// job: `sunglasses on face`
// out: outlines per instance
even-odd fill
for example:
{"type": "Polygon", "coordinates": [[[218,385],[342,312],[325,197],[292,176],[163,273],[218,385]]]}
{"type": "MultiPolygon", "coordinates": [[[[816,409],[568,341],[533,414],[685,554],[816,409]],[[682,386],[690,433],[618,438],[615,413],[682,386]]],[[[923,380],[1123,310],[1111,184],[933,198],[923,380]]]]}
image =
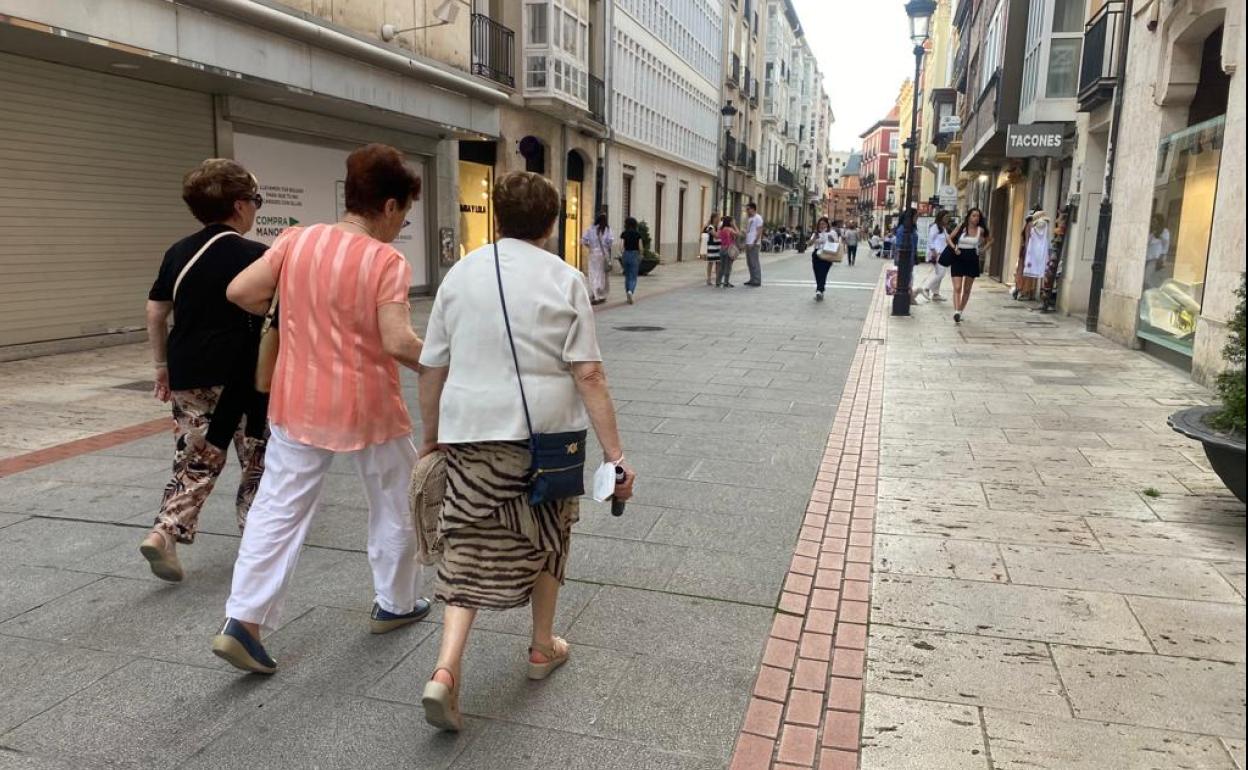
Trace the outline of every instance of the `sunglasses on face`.
{"type": "Polygon", "coordinates": [[[264,200],[263,196],[258,193],[248,196],[244,196],[241,200],[252,202],[258,211],[263,206],[264,200]]]}

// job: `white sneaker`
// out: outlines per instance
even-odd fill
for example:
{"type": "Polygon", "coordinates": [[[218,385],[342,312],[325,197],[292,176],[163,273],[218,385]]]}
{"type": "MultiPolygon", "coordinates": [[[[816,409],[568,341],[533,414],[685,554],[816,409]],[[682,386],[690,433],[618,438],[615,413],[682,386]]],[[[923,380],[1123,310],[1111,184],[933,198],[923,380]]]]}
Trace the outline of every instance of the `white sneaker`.
{"type": "Polygon", "coordinates": [[[633,295],[632,293],[628,293],[627,296],[627,304],[634,304],[634,300],[633,295]]]}
{"type": "Polygon", "coordinates": [[[824,299],[824,293],[822,292],[817,292],[815,296],[815,301],[818,302],[822,302],[824,299]]]}
{"type": "Polygon", "coordinates": [[[940,302],[948,301],[943,295],[937,294],[932,294],[928,297],[933,301],[940,302]]]}
{"type": "Polygon", "coordinates": [[[923,288],[922,292],[925,298],[929,301],[933,301],[933,294],[931,290],[927,288],[923,288]]]}

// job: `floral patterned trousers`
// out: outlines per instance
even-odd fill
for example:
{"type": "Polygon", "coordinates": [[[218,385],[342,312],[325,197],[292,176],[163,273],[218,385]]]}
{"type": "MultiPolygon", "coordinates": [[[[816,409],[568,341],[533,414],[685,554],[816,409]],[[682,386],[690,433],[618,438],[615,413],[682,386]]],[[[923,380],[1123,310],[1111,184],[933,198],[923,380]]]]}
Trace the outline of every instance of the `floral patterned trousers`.
{"type": "MultiPolygon", "coordinates": [[[[174,420],[176,448],[171,477],[165,488],[155,528],[165,531],[180,543],[193,543],[201,510],[226,464],[226,451],[208,443],[206,436],[213,412],[220,398],[223,387],[213,387],[187,390],[173,391],[171,400],[174,420]]],[[[241,477],[235,499],[237,524],[241,532],[263,473],[268,431],[264,431],[262,439],[245,435],[246,417],[242,417],[233,437],[233,444],[241,469],[241,477]]]]}

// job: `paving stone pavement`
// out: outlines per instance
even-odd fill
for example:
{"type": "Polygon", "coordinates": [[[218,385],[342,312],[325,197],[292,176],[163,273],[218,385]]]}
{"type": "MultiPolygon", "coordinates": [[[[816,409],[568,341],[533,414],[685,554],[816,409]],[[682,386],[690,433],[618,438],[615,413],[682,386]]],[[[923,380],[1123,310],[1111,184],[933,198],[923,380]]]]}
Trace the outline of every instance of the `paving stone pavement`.
{"type": "Polygon", "coordinates": [[[863,770],[1145,770],[1245,768],[1245,507],[1223,490],[1198,446],[1167,429],[1165,417],[1181,405],[1206,403],[1211,395],[1182,372],[1084,331],[1076,321],[1038,314],[1030,304],[1013,302],[996,285],[976,286],[966,322],[955,327],[948,304],[919,305],[909,319],[889,319],[875,556],[861,752],[863,770]]]}
{"type": "MultiPolygon", "coordinates": [[[[168,436],[145,437],[0,478],[0,767],[349,767],[393,765],[418,768],[721,768],[727,766],[763,653],[880,265],[870,260],[834,269],[827,302],[814,304],[807,256],[770,259],[763,289],[684,286],[640,302],[600,314],[599,331],[621,417],[626,451],[642,473],[636,499],[618,520],[602,505],[586,502],[555,627],[575,646],[574,662],[547,681],[533,684],[523,678],[528,612],[483,613],[466,655],[464,706],[470,725],[458,738],[436,734],[423,723],[418,697],[437,649],[439,610],[428,621],[380,638],[366,633],[371,597],[360,486],[348,464],[336,464],[295,576],[284,622],[269,641],[283,669],[272,679],[240,676],[210,654],[207,643],[219,625],[237,541],[228,492],[210,497],[196,545],[180,549],[190,577],[181,585],[154,580],[137,554],[137,544],[150,521],[169,467],[168,436]]],[[[1183,574],[1197,585],[1235,573],[1236,558],[1223,553],[1213,574],[1183,574]]],[[[1099,714],[1108,694],[1089,687],[1083,707],[1099,714]]],[[[1214,549],[1217,539],[1196,538],[1188,547],[1214,549]]],[[[408,377],[404,392],[414,404],[416,383],[408,377]]],[[[228,491],[236,472],[230,469],[220,483],[228,491]]]]}

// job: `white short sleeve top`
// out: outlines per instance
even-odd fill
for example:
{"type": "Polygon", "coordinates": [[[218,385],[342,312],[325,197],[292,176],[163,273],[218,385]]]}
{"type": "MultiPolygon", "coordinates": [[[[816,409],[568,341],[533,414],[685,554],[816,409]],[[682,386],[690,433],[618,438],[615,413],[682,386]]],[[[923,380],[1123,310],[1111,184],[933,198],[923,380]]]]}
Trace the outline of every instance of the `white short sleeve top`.
{"type": "MultiPolygon", "coordinates": [[[[449,271],[436,295],[420,360],[422,366],[450,368],[440,402],[438,442],[447,443],[524,440],[529,436],[500,303],[492,244],[472,251],[449,271]]],[[[518,239],[499,240],[499,252],[508,310],[534,431],[541,433],[588,429],[588,415],[574,384],[571,363],[601,361],[593,310],[582,274],[551,253],[518,239]]]]}

